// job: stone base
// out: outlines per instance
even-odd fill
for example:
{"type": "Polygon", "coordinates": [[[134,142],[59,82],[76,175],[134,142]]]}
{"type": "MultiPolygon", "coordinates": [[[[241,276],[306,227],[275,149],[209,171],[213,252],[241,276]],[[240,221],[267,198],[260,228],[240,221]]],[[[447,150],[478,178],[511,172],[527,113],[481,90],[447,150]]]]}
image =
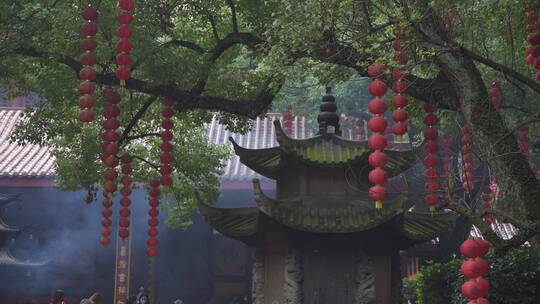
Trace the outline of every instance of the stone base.
{"type": "Polygon", "coordinates": [[[276,234],[257,248],[253,271],[253,304],[260,304],[394,304],[399,303],[401,283],[398,252],[387,245],[374,241],[370,242],[356,238],[352,235],[323,235],[305,234],[289,235],[287,239],[276,234]]]}

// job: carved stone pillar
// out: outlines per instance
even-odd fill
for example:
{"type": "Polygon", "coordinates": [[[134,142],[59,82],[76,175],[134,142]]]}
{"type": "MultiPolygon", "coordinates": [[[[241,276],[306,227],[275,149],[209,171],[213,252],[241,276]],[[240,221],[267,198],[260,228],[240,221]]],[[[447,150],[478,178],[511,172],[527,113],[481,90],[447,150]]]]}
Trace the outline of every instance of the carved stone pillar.
{"type": "Polygon", "coordinates": [[[362,251],[360,251],[358,255],[358,259],[356,262],[356,277],[355,279],[356,285],[355,304],[376,304],[375,297],[375,276],[373,271],[373,267],[368,254],[362,251]]]}
{"type": "Polygon", "coordinates": [[[265,269],[264,265],[265,259],[263,250],[259,248],[256,248],[255,254],[253,262],[252,275],[252,304],[264,304],[264,287],[265,269]]]}
{"type": "Polygon", "coordinates": [[[304,276],[303,273],[303,260],[302,251],[295,247],[289,247],[286,258],[285,265],[285,269],[284,304],[303,304],[303,292],[302,285],[304,276]]]}

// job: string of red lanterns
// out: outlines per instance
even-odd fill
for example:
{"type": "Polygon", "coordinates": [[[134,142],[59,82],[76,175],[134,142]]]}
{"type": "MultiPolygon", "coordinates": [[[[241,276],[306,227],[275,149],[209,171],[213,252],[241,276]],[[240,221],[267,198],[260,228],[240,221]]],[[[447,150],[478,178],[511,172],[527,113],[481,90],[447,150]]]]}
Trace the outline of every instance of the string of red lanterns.
{"type": "Polygon", "coordinates": [[[96,78],[96,72],[93,67],[97,62],[94,52],[97,46],[96,41],[91,38],[97,34],[97,26],[96,22],[98,15],[97,11],[93,6],[89,5],[82,11],[82,16],[85,21],[81,28],[81,30],[85,38],[81,42],[81,47],[84,53],[80,56],[80,62],[83,66],[79,72],[79,77],[82,81],[79,86],[79,92],[82,95],[79,100],[79,105],[81,110],[79,114],[79,120],[85,124],[94,120],[94,115],[92,109],[96,103],[96,98],[92,95],[95,91],[96,87],[94,82],[96,78]]]}
{"type": "Polygon", "coordinates": [[[483,258],[489,250],[490,246],[487,241],[479,239],[468,239],[461,244],[460,251],[468,259],[463,262],[460,269],[462,275],[469,280],[464,283],[461,288],[462,294],[471,301],[467,304],[488,304],[490,303],[485,297],[491,288],[489,281],[488,281],[482,277],[489,272],[490,268],[489,263],[483,258]]]}
{"type": "Polygon", "coordinates": [[[132,192],[131,186],[132,184],[132,180],[131,176],[132,170],[131,161],[132,163],[132,157],[128,154],[124,154],[121,159],[122,163],[121,170],[123,175],[121,179],[122,188],[120,190],[121,197],[120,204],[122,206],[120,211],[119,228],[119,237],[123,240],[129,237],[130,217],[131,213],[130,208],[131,203],[130,196],[132,192]]]}
{"type": "MultiPolygon", "coordinates": [[[[104,164],[107,168],[104,173],[104,186],[103,190],[104,194],[104,199],[103,204],[105,208],[103,212],[104,218],[102,222],[103,227],[102,237],[106,237],[107,239],[111,232],[109,227],[110,227],[112,223],[109,218],[112,213],[110,209],[112,206],[112,198],[117,189],[116,181],[118,174],[115,169],[118,165],[118,161],[117,156],[119,149],[117,142],[119,136],[116,130],[119,126],[119,122],[116,117],[121,113],[117,105],[121,101],[121,96],[111,88],[104,89],[105,109],[103,114],[104,118],[103,126],[104,130],[103,134],[102,153],[100,157],[104,164]]],[[[105,246],[109,245],[110,241],[106,241],[102,239],[101,245],[105,246]]]]}
{"type": "MultiPolygon", "coordinates": [[[[491,189],[489,186],[485,186],[487,187],[484,187],[483,192],[481,196],[481,198],[483,202],[482,208],[485,209],[492,209],[491,201],[493,198],[491,189]]],[[[488,215],[484,216],[483,220],[487,225],[491,225],[493,221],[492,217],[491,215],[488,215]]]]}
{"type": "Polygon", "coordinates": [[[384,185],[388,178],[384,167],[387,161],[387,157],[384,152],[387,145],[387,140],[384,134],[387,127],[387,122],[383,115],[387,109],[386,101],[381,97],[385,95],[388,88],[384,81],[380,79],[384,76],[386,68],[385,65],[379,62],[375,62],[368,67],[368,74],[373,80],[368,86],[368,91],[375,97],[368,103],[368,109],[374,116],[369,119],[368,124],[368,128],[373,132],[368,140],[368,144],[372,151],[368,159],[369,163],[373,168],[368,175],[369,182],[374,185],[369,190],[369,197],[375,201],[375,208],[380,209],[387,195],[387,191],[384,185]]]}
{"type": "Polygon", "coordinates": [[[524,156],[527,160],[530,158],[530,149],[528,133],[529,129],[528,125],[524,125],[520,126],[518,130],[518,138],[519,146],[524,156]]]}
{"type": "Polygon", "coordinates": [[[445,27],[447,31],[451,36],[453,32],[453,22],[455,17],[454,14],[453,10],[450,6],[447,10],[447,13],[445,21],[445,27]]]}
{"type": "Polygon", "coordinates": [[[525,52],[526,58],[526,63],[534,67],[537,71],[536,76],[539,81],[540,73],[539,71],[540,67],[540,62],[537,62],[540,55],[540,34],[537,32],[540,27],[538,21],[538,17],[537,13],[533,10],[529,10],[526,14],[528,23],[527,26],[527,30],[528,34],[527,39],[528,45],[525,52]]]}
{"type": "Polygon", "coordinates": [[[148,232],[147,247],[147,255],[150,257],[155,257],[157,254],[157,249],[158,241],[157,237],[158,235],[158,231],[157,227],[159,223],[158,217],[159,213],[158,209],[159,203],[160,189],[159,191],[160,183],[160,179],[153,179],[150,181],[149,200],[150,209],[148,213],[149,215],[149,219],[148,223],[149,227],[148,232]]]}
{"type": "Polygon", "coordinates": [[[102,226],[100,244],[105,247],[109,245],[110,243],[110,239],[111,231],[110,227],[112,224],[112,222],[110,218],[112,216],[112,212],[111,208],[113,204],[111,198],[108,197],[104,191],[104,199],[102,203],[104,208],[102,212],[103,219],[102,222],[102,226]]]}
{"type": "MultiPolygon", "coordinates": [[[[392,88],[395,94],[392,99],[392,102],[395,108],[392,114],[392,118],[394,122],[392,129],[394,135],[399,138],[406,134],[408,129],[406,121],[408,117],[408,114],[405,108],[408,104],[407,97],[403,94],[406,92],[407,86],[405,79],[407,73],[406,69],[394,68],[392,72],[393,83],[392,88]]],[[[408,60],[404,53],[402,51],[404,36],[404,31],[400,26],[396,26],[393,31],[394,36],[394,40],[391,47],[395,50],[394,60],[402,65],[406,65],[408,60]]]]}
{"type": "Polygon", "coordinates": [[[425,148],[427,155],[423,160],[425,169],[424,173],[425,177],[425,186],[426,194],[424,199],[429,208],[432,213],[440,200],[440,196],[436,193],[439,188],[437,169],[437,165],[439,161],[437,154],[438,150],[438,143],[437,145],[438,133],[437,128],[435,127],[438,122],[438,118],[435,113],[435,108],[432,103],[426,103],[424,108],[426,113],[427,113],[424,118],[424,123],[426,126],[424,133],[424,137],[426,141],[425,148]]]}
{"type": "Polygon", "coordinates": [[[492,103],[496,110],[497,111],[499,112],[502,104],[502,95],[501,90],[500,83],[498,80],[494,80],[491,82],[491,86],[489,92],[488,92],[492,103]]]}
{"type": "Polygon", "coordinates": [[[451,141],[447,133],[443,137],[443,176],[445,181],[443,186],[447,186],[450,178],[453,178],[450,172],[451,172],[451,163],[452,159],[451,154],[451,141]]]}
{"type": "Polygon", "coordinates": [[[463,190],[469,191],[474,188],[472,168],[472,152],[471,135],[468,126],[464,125],[461,129],[462,138],[461,139],[462,168],[463,170],[462,178],[463,184],[463,190]]]}
{"type": "Polygon", "coordinates": [[[120,85],[124,86],[126,81],[131,78],[131,72],[130,65],[132,61],[130,53],[132,46],[129,39],[132,35],[132,30],[130,25],[133,20],[133,14],[132,12],[135,6],[134,0],[120,0],[119,3],[120,12],[118,17],[118,21],[120,25],[117,31],[117,36],[119,39],[117,43],[117,49],[116,64],[117,62],[116,76],[120,81],[120,85]]]}
{"type": "Polygon", "coordinates": [[[172,128],[175,126],[171,118],[174,114],[173,106],[175,102],[169,98],[163,98],[162,100],[163,108],[161,113],[163,117],[161,125],[164,130],[160,134],[162,141],[160,148],[162,152],[160,159],[161,163],[160,171],[161,173],[160,183],[164,186],[168,186],[172,185],[172,179],[170,175],[172,174],[172,169],[171,164],[173,160],[172,152],[173,148],[172,141],[173,137],[172,128]]]}

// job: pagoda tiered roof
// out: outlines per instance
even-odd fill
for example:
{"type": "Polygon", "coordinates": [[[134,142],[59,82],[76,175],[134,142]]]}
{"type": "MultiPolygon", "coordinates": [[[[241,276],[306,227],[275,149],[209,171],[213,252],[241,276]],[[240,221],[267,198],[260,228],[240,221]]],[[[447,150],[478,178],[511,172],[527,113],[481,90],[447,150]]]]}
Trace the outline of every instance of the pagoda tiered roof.
{"type": "Polygon", "coordinates": [[[293,230],[318,233],[340,233],[367,232],[375,229],[388,228],[403,239],[410,242],[422,242],[432,240],[450,227],[457,217],[454,212],[438,212],[430,213],[410,212],[403,209],[404,197],[398,197],[385,203],[384,208],[380,209],[364,208],[366,202],[351,201],[349,206],[344,207],[340,204],[333,208],[330,204],[323,207],[318,208],[304,202],[308,198],[279,200],[270,198],[263,193],[258,180],[254,180],[254,194],[257,205],[252,207],[232,208],[215,207],[206,203],[199,199],[198,204],[199,210],[209,224],[221,233],[230,237],[251,243],[257,235],[263,228],[262,222],[270,220],[293,230]]]}
{"type": "MultiPolygon", "coordinates": [[[[279,120],[274,121],[276,140],[280,146],[262,149],[252,149],[241,147],[232,137],[229,139],[232,143],[236,154],[240,157],[240,161],[254,171],[264,176],[276,180],[278,171],[286,159],[293,159],[312,166],[326,167],[334,167],[367,164],[367,160],[371,151],[366,140],[352,140],[333,134],[316,135],[310,138],[302,139],[297,139],[289,137],[283,130],[279,120]]],[[[386,149],[385,154],[389,157],[385,169],[390,177],[398,175],[415,164],[418,147],[407,150],[398,150],[386,149]]]]}

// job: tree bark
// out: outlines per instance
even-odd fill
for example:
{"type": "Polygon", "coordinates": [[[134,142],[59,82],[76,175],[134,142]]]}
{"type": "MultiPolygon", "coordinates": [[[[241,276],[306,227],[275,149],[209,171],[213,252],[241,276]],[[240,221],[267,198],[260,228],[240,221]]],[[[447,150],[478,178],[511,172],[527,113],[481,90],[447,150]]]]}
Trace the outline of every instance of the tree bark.
{"type": "Polygon", "coordinates": [[[445,35],[441,34],[436,22],[431,16],[426,17],[416,24],[417,29],[424,39],[426,47],[432,48],[438,51],[435,62],[448,80],[449,84],[456,95],[459,106],[458,110],[461,114],[464,120],[471,128],[472,137],[479,154],[489,165],[497,179],[502,191],[501,203],[500,207],[514,215],[529,219],[534,221],[540,219],[540,206],[538,199],[540,192],[540,185],[536,179],[527,161],[521,153],[514,135],[506,136],[511,132],[504,122],[503,118],[495,109],[489,98],[484,82],[472,59],[460,48],[445,40],[445,35]]]}

